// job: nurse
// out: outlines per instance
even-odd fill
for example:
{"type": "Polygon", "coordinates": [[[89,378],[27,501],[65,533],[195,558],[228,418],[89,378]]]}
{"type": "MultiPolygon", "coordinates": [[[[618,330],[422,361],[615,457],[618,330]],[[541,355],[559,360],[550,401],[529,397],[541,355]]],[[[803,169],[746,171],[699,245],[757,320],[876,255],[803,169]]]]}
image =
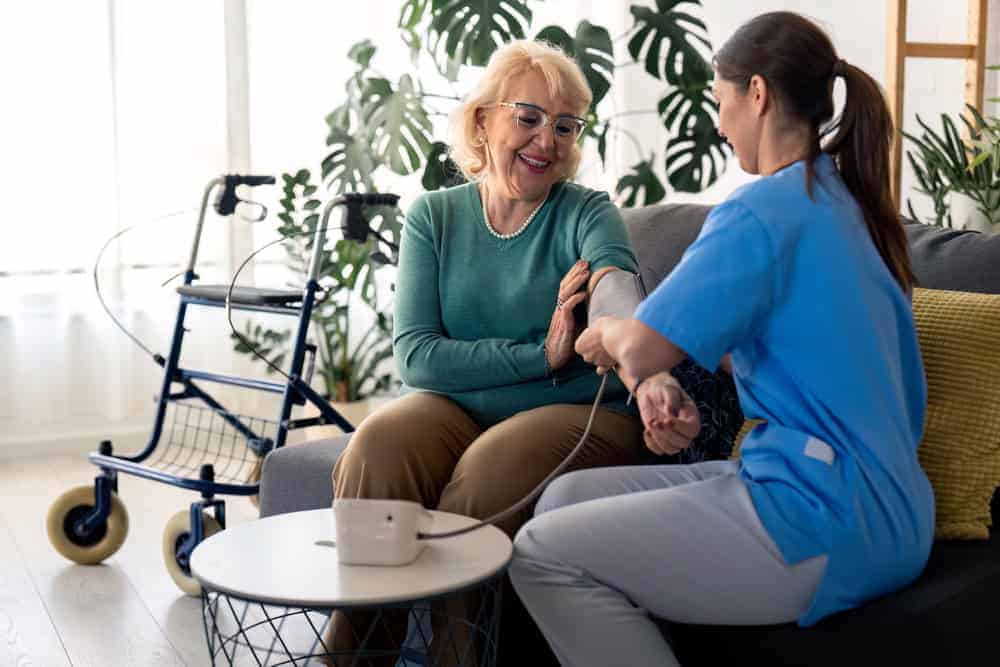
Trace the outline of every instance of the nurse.
{"type": "Polygon", "coordinates": [[[647,447],[659,451],[684,447],[677,428],[693,417],[690,406],[680,403],[668,370],[688,356],[707,369],[731,367],[745,416],[766,420],[746,437],[739,461],[586,470],[557,478],[538,504],[535,517],[517,535],[511,574],[515,587],[564,665],[677,665],[676,658],[652,617],[697,624],[813,624],[826,616],[907,585],[920,574],[928,558],[934,531],[934,499],[916,453],[924,422],[926,387],[910,302],[914,282],[904,232],[890,198],[888,153],[893,127],[881,90],[869,75],[839,58],[824,31],[798,14],[779,12],[758,16],[741,27],[715,56],[714,94],[719,104],[719,132],[730,142],[743,170],[761,176],[713,209],[700,234],[675,269],[629,319],[600,318],[577,339],[576,350],[601,371],[614,367],[638,399],[647,447]],[[846,87],[843,113],[834,123],[833,86],[838,78],[846,87]]]}

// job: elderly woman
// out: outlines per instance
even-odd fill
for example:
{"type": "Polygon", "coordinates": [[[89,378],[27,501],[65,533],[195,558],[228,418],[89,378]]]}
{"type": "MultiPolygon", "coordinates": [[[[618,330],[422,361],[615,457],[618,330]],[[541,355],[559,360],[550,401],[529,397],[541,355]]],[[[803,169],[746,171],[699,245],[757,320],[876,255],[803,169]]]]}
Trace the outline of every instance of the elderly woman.
{"type": "MultiPolygon", "coordinates": [[[[581,161],[579,144],[592,94],[578,66],[555,47],[522,39],[496,51],[478,85],[454,116],[453,158],[470,183],[424,195],[411,206],[402,238],[395,312],[394,352],[405,395],[363,421],[332,473],[336,496],[407,499],[446,511],[484,519],[516,503],[546,477],[572,449],[583,432],[601,377],[573,351],[578,329],[573,312],[605,273],[616,270],[637,271],[637,262],[618,211],[606,195],[569,182],[581,161]]],[[[643,429],[620,381],[611,381],[589,437],[572,468],[638,464],[644,452],[643,429]]],[[[498,525],[511,537],[530,516],[530,508],[498,525]]],[[[696,423],[676,435],[683,448],[699,431],[696,423]]],[[[518,622],[507,615],[502,626],[510,637],[518,622]]],[[[347,637],[335,627],[347,621],[340,614],[333,619],[334,635],[347,637]]],[[[501,642],[501,659],[512,659],[501,642]]]]}
{"type": "MultiPolygon", "coordinates": [[[[578,67],[557,49],[528,40],[502,47],[491,60],[481,83],[454,115],[453,157],[471,182],[461,186],[424,194],[409,210],[401,245],[395,308],[394,354],[406,395],[363,421],[333,472],[336,495],[415,500],[431,508],[483,518],[512,505],[555,468],[582,433],[600,378],[573,351],[577,331],[572,312],[603,273],[617,269],[636,271],[637,264],[618,212],[606,195],[569,183],[580,160],[579,139],[592,95],[578,67]]],[[[576,467],[636,463],[642,443],[640,423],[624,411],[625,390],[617,383],[608,390],[609,405],[598,412],[590,440],[576,467]]],[[[500,526],[511,535],[531,514],[527,513],[500,526]]]]}

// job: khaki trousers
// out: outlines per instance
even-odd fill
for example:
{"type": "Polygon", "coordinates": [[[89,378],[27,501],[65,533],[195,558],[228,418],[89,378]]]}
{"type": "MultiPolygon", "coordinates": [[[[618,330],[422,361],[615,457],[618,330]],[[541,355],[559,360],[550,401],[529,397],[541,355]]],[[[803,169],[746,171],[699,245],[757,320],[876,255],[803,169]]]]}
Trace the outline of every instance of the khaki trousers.
{"type": "MultiPolygon", "coordinates": [[[[519,413],[485,430],[450,399],[437,394],[415,391],[378,410],[363,421],[333,469],[334,496],[415,500],[426,507],[483,519],[508,508],[530,492],[568,455],[584,433],[591,405],[554,404],[519,413]]],[[[587,440],[567,470],[638,464],[644,448],[640,419],[599,408],[587,440]]],[[[522,648],[511,643],[525,640],[519,631],[524,624],[537,633],[508,585],[501,626],[500,664],[516,664],[514,656],[522,648]]],[[[529,507],[497,525],[512,539],[519,528],[530,518],[534,507],[529,507]]],[[[350,621],[338,612],[332,622],[328,638],[353,636],[362,615],[352,614],[353,632],[338,627],[350,621]]],[[[405,628],[399,628],[389,640],[401,642],[405,628]]]]}

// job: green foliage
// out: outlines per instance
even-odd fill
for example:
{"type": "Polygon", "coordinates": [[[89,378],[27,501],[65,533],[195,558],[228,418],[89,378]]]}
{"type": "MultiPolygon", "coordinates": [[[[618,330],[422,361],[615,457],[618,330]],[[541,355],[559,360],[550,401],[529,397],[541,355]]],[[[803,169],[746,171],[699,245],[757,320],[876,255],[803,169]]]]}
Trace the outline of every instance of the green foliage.
{"type": "Polygon", "coordinates": [[[387,79],[377,78],[368,79],[362,91],[362,113],[376,161],[386,165],[397,174],[404,175],[414,172],[420,167],[431,146],[432,125],[418,91],[409,75],[404,74],[394,89],[387,79]]]}
{"type": "MultiPolygon", "coordinates": [[[[983,214],[994,223],[1000,222],[1000,119],[986,119],[972,105],[966,105],[972,120],[963,115],[961,120],[969,139],[964,141],[954,120],[946,114],[941,115],[941,131],[934,129],[917,116],[922,132],[920,136],[904,132],[904,136],[915,146],[915,152],[907,151],[907,157],[919,184],[918,191],[931,197],[934,208],[934,216],[926,221],[932,224],[952,226],[947,200],[948,193],[955,192],[965,194],[974,200],[983,214]]],[[[908,209],[912,218],[918,219],[909,200],[908,209]]]]}
{"type": "MultiPolygon", "coordinates": [[[[325,394],[332,400],[354,400],[386,390],[391,386],[391,375],[378,369],[381,362],[391,357],[391,317],[379,304],[375,275],[381,265],[376,255],[378,249],[373,239],[363,244],[336,238],[331,234],[320,255],[320,284],[324,291],[314,307],[312,337],[317,346],[318,362],[316,368],[322,379],[325,394]],[[374,321],[360,336],[352,335],[351,326],[356,323],[357,307],[365,307],[374,321]]],[[[283,245],[288,266],[304,281],[308,274],[307,263],[313,251],[321,201],[314,196],[318,190],[309,171],[302,168],[295,175],[283,174],[279,233],[287,238],[283,245]]],[[[291,336],[291,330],[278,331],[248,321],[243,333],[259,352],[279,366],[285,361],[291,336]]],[[[396,207],[373,207],[364,211],[373,229],[398,245],[402,224],[401,215],[396,207]]],[[[236,352],[250,354],[250,348],[234,334],[232,338],[236,352]]]]}
{"type": "MultiPolygon", "coordinates": [[[[625,206],[656,203],[666,197],[666,189],[653,167],[661,163],[673,189],[692,193],[713,184],[724,168],[728,149],[715,130],[716,105],[708,93],[713,72],[705,56],[712,49],[703,22],[689,12],[700,5],[699,0],[657,0],[655,8],[632,5],[633,27],[615,40],[605,27],[587,22],[543,27],[535,36],[559,46],[578,62],[594,95],[582,141],[594,141],[603,163],[609,144],[625,136],[645,155],[650,147],[628,131],[626,116],[638,113],[657,114],[671,138],[661,152],[634,165],[619,181],[615,191],[626,195],[625,206]],[[627,111],[602,117],[600,104],[613,89],[616,67],[641,65],[655,87],[663,91],[657,110],[627,111]],[[617,65],[616,58],[625,55],[615,42],[625,40],[632,61],[617,65]]],[[[308,169],[284,175],[281,218],[288,266],[304,280],[322,199],[353,191],[376,191],[380,174],[387,172],[402,176],[420,173],[423,188],[431,191],[461,183],[465,180],[448,155],[449,146],[434,136],[432,117],[445,115],[459,102],[458,92],[428,91],[420,77],[411,72],[389,77],[377,70],[378,48],[369,38],[352,45],[347,54],[357,68],[345,83],[343,102],[327,115],[326,155],[321,159],[322,196],[308,169]]],[[[385,257],[371,240],[363,246],[341,240],[322,250],[321,276],[327,294],[315,310],[312,329],[320,352],[319,370],[331,398],[357,399],[389,386],[389,375],[378,373],[378,365],[391,356],[391,321],[386,306],[377,302],[373,275],[385,257]],[[375,322],[352,348],[349,327],[357,306],[367,308],[375,322]]],[[[414,72],[429,71],[420,64],[427,58],[449,82],[455,82],[462,67],[482,67],[505,42],[527,36],[532,27],[531,0],[402,0],[397,28],[410,53],[414,72]]],[[[249,323],[245,335],[273,358],[282,358],[289,335],[249,323]]],[[[402,222],[398,209],[368,212],[383,235],[398,243],[402,222]]],[[[236,350],[248,352],[237,340],[236,350]]]]}
{"type": "Polygon", "coordinates": [[[654,173],[651,161],[647,160],[634,165],[631,172],[620,179],[616,187],[616,193],[620,194],[629,191],[624,206],[629,207],[640,205],[647,205],[661,200],[665,195],[665,191],[659,180],[654,173]],[[641,204],[638,197],[641,192],[643,196],[641,204]]]}
{"type": "Polygon", "coordinates": [[[629,52],[636,61],[643,59],[646,71],[651,75],[674,85],[705,83],[711,79],[711,68],[689,39],[699,42],[707,49],[712,49],[707,36],[707,29],[702,21],[687,13],[674,11],[675,7],[686,4],[700,4],[699,2],[684,0],[657,0],[657,9],[633,5],[630,10],[636,22],[636,30],[628,45],[629,52]],[[665,46],[666,56],[660,55],[665,46]]]}
{"type": "Polygon", "coordinates": [[[460,65],[485,66],[493,52],[505,43],[526,36],[526,29],[531,24],[532,13],[524,0],[432,0],[428,42],[431,53],[440,57],[444,56],[460,65]]]}
{"type": "Polygon", "coordinates": [[[571,37],[564,29],[558,26],[548,26],[536,35],[536,39],[545,41],[559,47],[576,60],[584,74],[593,95],[591,111],[595,110],[597,105],[611,88],[614,73],[613,44],[608,30],[600,26],[596,26],[584,20],[579,24],[575,37],[571,37]]]}

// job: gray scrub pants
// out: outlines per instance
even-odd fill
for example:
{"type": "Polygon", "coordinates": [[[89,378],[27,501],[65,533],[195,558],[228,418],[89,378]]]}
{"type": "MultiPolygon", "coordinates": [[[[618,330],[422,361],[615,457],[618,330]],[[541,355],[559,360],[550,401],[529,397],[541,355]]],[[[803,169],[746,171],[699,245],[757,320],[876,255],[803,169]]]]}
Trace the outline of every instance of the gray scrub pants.
{"type": "Polygon", "coordinates": [[[783,623],[795,620],[807,610],[825,572],[826,556],[812,558],[792,566],[787,565],[759,519],[735,461],[716,461],[687,465],[642,466],[584,470],[555,479],[539,501],[535,517],[518,532],[510,573],[514,586],[564,666],[638,667],[680,664],[651,616],[685,623],[738,625],[783,623]]]}

